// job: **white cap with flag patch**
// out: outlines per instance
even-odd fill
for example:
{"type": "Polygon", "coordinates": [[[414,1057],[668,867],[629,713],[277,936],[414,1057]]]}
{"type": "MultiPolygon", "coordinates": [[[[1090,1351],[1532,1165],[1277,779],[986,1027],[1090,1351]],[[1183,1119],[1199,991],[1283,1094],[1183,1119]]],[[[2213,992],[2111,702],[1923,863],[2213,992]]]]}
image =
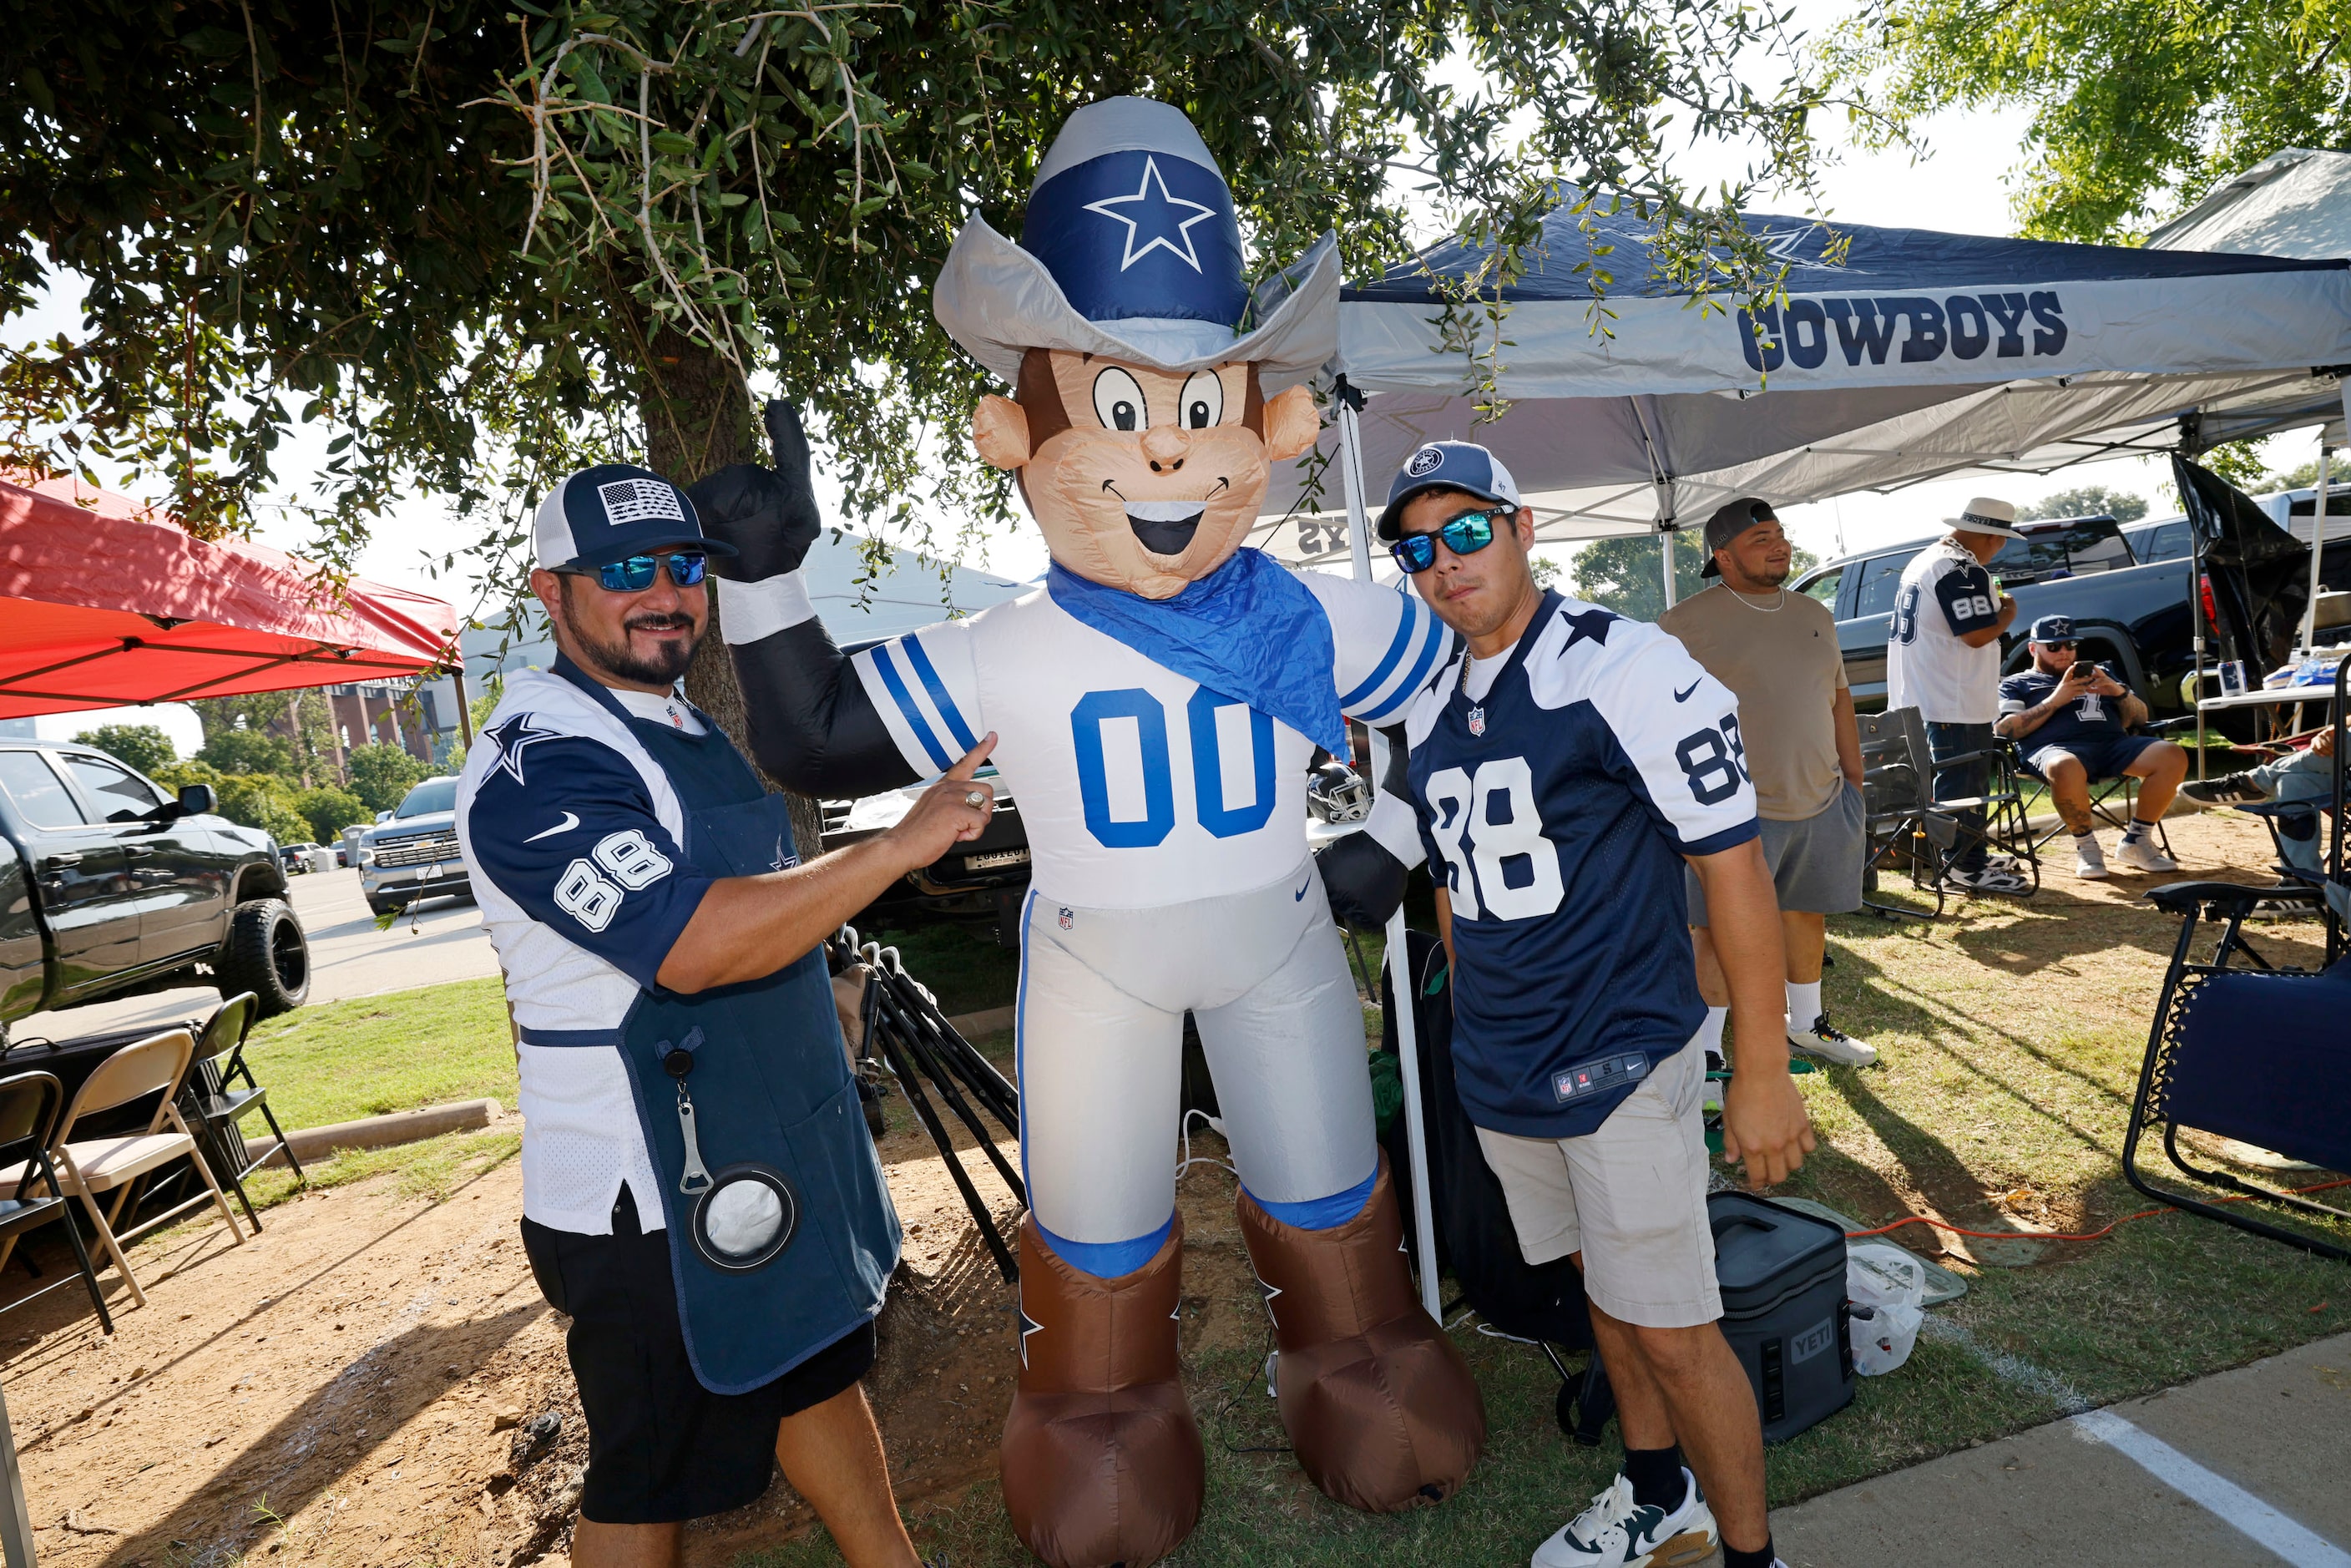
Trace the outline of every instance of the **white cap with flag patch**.
{"type": "Polygon", "coordinates": [[[597,567],[670,547],[689,546],[711,553],[734,555],[733,547],[705,538],[693,503],[681,487],[645,468],[618,464],[596,465],[567,476],[543,501],[536,515],[533,534],[535,565],[544,570],[597,567]]]}

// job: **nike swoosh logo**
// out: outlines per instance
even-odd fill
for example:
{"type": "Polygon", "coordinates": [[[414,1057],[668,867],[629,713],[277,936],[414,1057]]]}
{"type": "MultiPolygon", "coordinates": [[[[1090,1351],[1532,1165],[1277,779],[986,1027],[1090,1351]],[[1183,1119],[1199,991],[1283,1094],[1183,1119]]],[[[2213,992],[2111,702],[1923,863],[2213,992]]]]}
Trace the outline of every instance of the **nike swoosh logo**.
{"type": "Polygon", "coordinates": [[[1677,703],[1684,701],[1694,692],[1700,682],[1695,681],[1687,687],[1674,694],[1675,699],[1677,703]]]}
{"type": "Polygon", "coordinates": [[[1311,875],[1307,882],[1302,883],[1301,887],[1293,895],[1293,902],[1301,902],[1311,884],[1311,875]]]}
{"type": "Polygon", "coordinates": [[[539,832],[531,835],[523,841],[529,842],[571,831],[579,826],[580,821],[576,814],[567,811],[557,823],[539,832]]]}

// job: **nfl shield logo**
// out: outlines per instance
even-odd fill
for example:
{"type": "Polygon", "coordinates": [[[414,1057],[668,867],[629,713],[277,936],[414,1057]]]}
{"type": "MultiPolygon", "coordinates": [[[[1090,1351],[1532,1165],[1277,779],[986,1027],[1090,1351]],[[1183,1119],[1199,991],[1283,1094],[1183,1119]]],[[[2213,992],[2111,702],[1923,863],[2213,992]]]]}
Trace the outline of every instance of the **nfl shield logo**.
{"type": "Polygon", "coordinates": [[[1073,920],[1073,910],[1065,906],[1059,909],[1058,917],[1058,924],[1061,929],[1067,931],[1072,929],[1073,920]]]}
{"type": "Polygon", "coordinates": [[[1468,727],[1473,737],[1482,737],[1486,730],[1486,720],[1482,706],[1472,708],[1468,715],[1468,727]]]}

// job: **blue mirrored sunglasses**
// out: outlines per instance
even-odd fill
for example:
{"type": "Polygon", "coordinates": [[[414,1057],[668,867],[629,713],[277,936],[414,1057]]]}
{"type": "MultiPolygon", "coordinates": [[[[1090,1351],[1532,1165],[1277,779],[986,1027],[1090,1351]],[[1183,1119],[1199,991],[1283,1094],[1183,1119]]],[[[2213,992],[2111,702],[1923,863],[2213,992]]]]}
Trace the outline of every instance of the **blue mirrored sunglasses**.
{"type": "MultiPolygon", "coordinates": [[[[637,555],[593,568],[592,574],[605,590],[611,591],[642,591],[651,587],[661,564],[666,563],[672,581],[680,588],[699,585],[705,580],[708,558],[703,551],[679,551],[658,555],[637,555]]],[[[591,575],[590,570],[581,570],[575,575],[591,575]]]]}
{"type": "Polygon", "coordinates": [[[1498,523],[1509,521],[1514,515],[1512,508],[1501,507],[1488,511],[1468,513],[1454,517],[1431,533],[1406,535],[1391,547],[1392,557],[1408,575],[1430,570],[1436,560],[1436,542],[1441,539],[1450,552],[1462,557],[1482,549],[1492,542],[1498,523]]]}

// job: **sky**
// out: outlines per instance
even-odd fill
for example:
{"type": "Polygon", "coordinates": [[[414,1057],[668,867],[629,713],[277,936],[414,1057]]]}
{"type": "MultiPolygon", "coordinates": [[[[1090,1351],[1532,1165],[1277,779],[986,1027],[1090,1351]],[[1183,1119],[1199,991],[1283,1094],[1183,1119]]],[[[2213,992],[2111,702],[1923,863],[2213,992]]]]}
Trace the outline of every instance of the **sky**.
{"type": "MultiPolygon", "coordinates": [[[[1915,164],[1907,152],[1869,152],[1835,141],[1820,186],[1830,217],[1858,224],[1990,235],[2012,234],[2010,178],[2022,157],[2028,113],[2021,110],[1945,114],[1923,128],[1930,155],[1915,164]]],[[[1783,524],[1795,542],[1823,558],[1927,534],[1975,494],[1993,494],[2025,507],[2051,493],[2095,483],[2147,497],[2158,515],[2168,509],[2168,472],[2153,460],[2131,459],[2076,467],[2046,478],[1963,478],[1919,485],[1889,496],[1861,494],[1783,509],[1783,524]]],[[[467,530],[431,497],[421,497],[381,521],[357,565],[361,576],[446,597],[470,612],[479,601],[478,584],[434,575],[430,563],[464,545],[467,530]]],[[[966,563],[1022,580],[1040,574],[1048,561],[1040,536],[1026,526],[993,538],[966,563]]],[[[37,310],[0,322],[0,340],[15,342],[78,330],[78,289],[54,287],[37,310]]],[[[325,434],[298,434],[277,452],[284,497],[300,497],[324,457],[325,434]]],[[[256,534],[267,542],[298,552],[308,539],[307,522],[281,507],[266,512],[256,534]]],[[[2291,466],[2315,454],[2314,432],[2276,437],[2264,454],[2273,466],[2291,466]]],[[[1805,0],[1797,6],[1798,26],[1819,28],[1851,9],[1849,0],[1805,0]]],[[[1738,155],[1718,152],[1687,156],[1684,172],[1708,178],[1734,171],[1738,155]]],[[[935,521],[934,538],[948,540],[957,532],[954,518],[935,521]]],[[[838,489],[821,474],[819,486],[830,506],[838,499],[838,489]]]]}

